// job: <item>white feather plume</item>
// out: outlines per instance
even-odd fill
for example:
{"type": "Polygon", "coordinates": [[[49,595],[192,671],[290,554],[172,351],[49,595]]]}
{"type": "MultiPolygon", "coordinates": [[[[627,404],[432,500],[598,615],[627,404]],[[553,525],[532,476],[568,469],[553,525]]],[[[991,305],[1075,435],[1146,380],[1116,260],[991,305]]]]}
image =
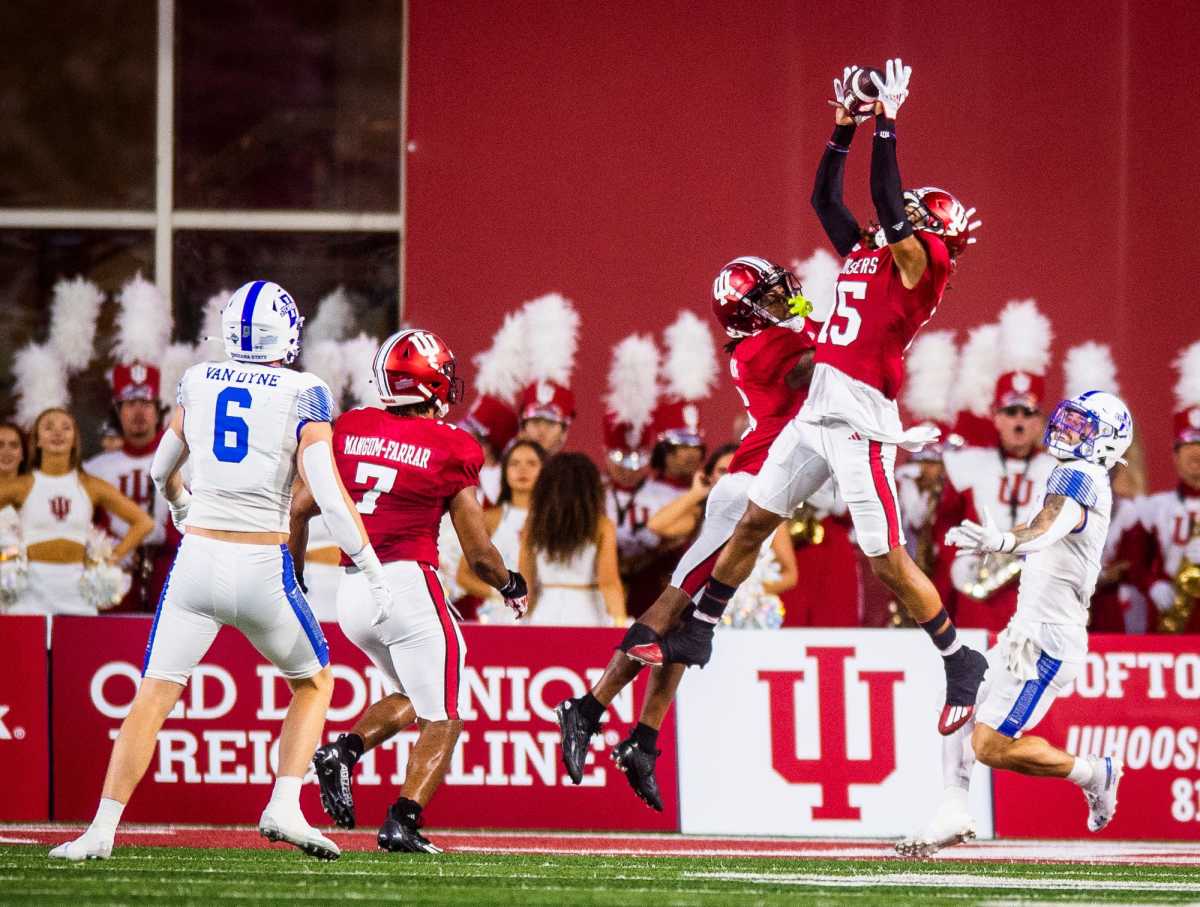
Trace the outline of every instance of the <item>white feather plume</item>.
{"type": "Polygon", "coordinates": [[[340,286],[320,300],[315,315],[304,322],[303,339],[306,349],[309,344],[316,344],[326,341],[340,341],[348,337],[353,329],[354,318],[352,305],[345,287],[340,286]]]}
{"type": "Polygon", "coordinates": [[[350,381],[350,364],[343,344],[333,340],[322,340],[314,343],[306,343],[304,349],[304,369],[322,379],[329,386],[336,408],[340,409],[340,402],[350,381]]]}
{"type": "Polygon", "coordinates": [[[1032,298],[1023,300],[1010,300],[999,315],[1002,372],[1022,371],[1045,376],[1050,360],[1050,348],[1053,335],[1049,319],[1038,309],[1036,301],[1032,298]]]}
{"type": "Polygon", "coordinates": [[[94,354],[94,345],[97,319],[105,295],[96,284],[81,277],[70,279],[61,279],[54,285],[50,321],[49,344],[56,352],[69,372],[77,372],[85,369],[94,354]]]}
{"type": "Polygon", "coordinates": [[[664,343],[666,352],[663,363],[663,374],[666,392],[673,398],[689,401],[696,401],[709,396],[716,382],[718,370],[715,344],[707,325],[692,311],[682,310],[672,324],[664,330],[664,343]]]}
{"type": "Polygon", "coordinates": [[[221,329],[221,315],[233,292],[223,289],[208,298],[205,303],[197,347],[199,361],[224,361],[227,357],[221,329]]]}
{"type": "Polygon", "coordinates": [[[526,356],[526,331],[524,310],[507,313],[489,349],[478,354],[472,360],[475,367],[474,386],[477,393],[491,395],[509,403],[521,389],[524,381],[526,356]]]}
{"type": "Polygon", "coordinates": [[[916,419],[950,423],[957,412],[951,406],[951,398],[959,368],[959,354],[953,330],[921,332],[906,353],[906,376],[904,388],[904,405],[916,419]]]}
{"type": "Polygon", "coordinates": [[[607,410],[613,414],[618,422],[628,424],[639,434],[649,422],[657,401],[659,388],[658,377],[660,355],[652,337],[634,334],[624,338],[614,348],[608,376],[608,392],[604,400],[607,410]]]}
{"type": "Polygon", "coordinates": [[[162,406],[173,407],[176,402],[176,395],[178,383],[185,371],[200,360],[201,353],[199,346],[183,342],[176,342],[167,347],[163,352],[159,363],[160,379],[159,399],[162,406]]]}
{"type": "Polygon", "coordinates": [[[1200,341],[1196,341],[1182,351],[1173,364],[1178,371],[1179,377],[1175,387],[1175,392],[1177,400],[1177,410],[1200,404],[1200,341]]]}
{"type": "Polygon", "coordinates": [[[802,261],[793,259],[792,268],[801,281],[805,297],[813,304],[813,311],[809,317],[818,322],[823,322],[827,320],[835,305],[835,287],[842,264],[826,249],[817,249],[810,257],[802,261]]]}
{"type": "Polygon", "coordinates": [[[1090,390],[1098,390],[1113,394],[1120,394],[1116,366],[1109,346],[1092,341],[1087,341],[1068,350],[1064,359],[1064,397],[1072,397],[1090,390]]]}
{"type": "Polygon", "coordinates": [[[112,353],[118,362],[142,361],[148,363],[157,363],[170,341],[173,325],[173,318],[168,300],[158,287],[146,280],[139,273],[121,289],[118,299],[120,308],[117,318],[117,334],[112,353]]]}
{"type": "Polygon", "coordinates": [[[972,328],[961,350],[959,371],[950,400],[952,411],[957,412],[965,409],[980,417],[989,415],[994,396],[996,381],[1001,373],[1001,359],[999,345],[1001,327],[997,324],[988,324],[972,328]]]}
{"type": "Polygon", "coordinates": [[[18,397],[15,418],[22,427],[29,429],[38,415],[44,410],[51,407],[66,407],[70,398],[67,382],[67,371],[57,352],[47,344],[28,344],[16,352],[13,358],[12,371],[18,397]]]}
{"type": "Polygon", "coordinates": [[[569,387],[577,349],[580,318],[572,302],[558,293],[550,293],[525,303],[523,307],[523,327],[525,334],[525,367],[521,384],[526,384],[541,380],[548,380],[569,387]]]}
{"type": "Polygon", "coordinates": [[[357,405],[383,408],[372,372],[372,363],[379,346],[379,340],[362,333],[355,337],[342,342],[342,353],[347,366],[349,394],[357,405]]]}

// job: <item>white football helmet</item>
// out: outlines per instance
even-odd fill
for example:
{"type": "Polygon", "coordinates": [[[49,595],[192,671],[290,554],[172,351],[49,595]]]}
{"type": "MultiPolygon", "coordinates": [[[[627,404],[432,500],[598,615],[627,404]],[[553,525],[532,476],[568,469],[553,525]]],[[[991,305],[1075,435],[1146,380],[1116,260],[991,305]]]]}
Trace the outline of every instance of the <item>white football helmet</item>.
{"type": "Polygon", "coordinates": [[[1058,403],[1048,420],[1044,440],[1047,451],[1059,459],[1080,459],[1111,469],[1120,461],[1132,442],[1133,419],[1126,405],[1115,395],[1100,391],[1088,391],[1058,403]]]}
{"type": "Polygon", "coordinates": [[[263,280],[256,280],[245,284],[235,291],[222,312],[222,332],[227,355],[233,360],[251,363],[264,363],[280,361],[290,365],[300,352],[300,334],[304,320],[291,296],[278,284],[263,280]]]}

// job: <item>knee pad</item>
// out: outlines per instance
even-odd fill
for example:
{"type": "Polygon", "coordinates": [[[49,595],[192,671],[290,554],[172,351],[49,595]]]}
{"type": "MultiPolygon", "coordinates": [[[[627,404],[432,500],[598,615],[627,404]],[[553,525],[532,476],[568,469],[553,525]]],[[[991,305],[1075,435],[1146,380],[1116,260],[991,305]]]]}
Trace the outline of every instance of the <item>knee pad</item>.
{"type": "Polygon", "coordinates": [[[635,622],[628,629],[622,641],[618,647],[620,651],[627,653],[630,649],[636,646],[661,642],[661,638],[651,627],[639,622],[635,622]]]}

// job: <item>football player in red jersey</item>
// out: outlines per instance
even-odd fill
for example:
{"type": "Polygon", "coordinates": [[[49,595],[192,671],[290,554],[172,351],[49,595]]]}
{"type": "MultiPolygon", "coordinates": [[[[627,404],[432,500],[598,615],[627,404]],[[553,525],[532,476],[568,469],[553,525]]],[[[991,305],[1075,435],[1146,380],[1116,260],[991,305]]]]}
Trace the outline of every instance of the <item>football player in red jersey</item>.
{"type": "MultiPolygon", "coordinates": [[[[811,308],[796,277],[788,270],[762,258],[747,256],[730,261],[719,273],[714,283],[713,314],[729,335],[730,371],[735,387],[746,408],[749,423],[726,474],[710,489],[698,537],[680,559],[667,588],[633,626],[596,686],[581,697],[565,700],[556,709],[562,732],[562,759],[573,782],[580,783],[591,736],[597,732],[603,713],[616,695],[637,676],[643,665],[623,655],[630,648],[646,641],[655,641],[677,623],[710,576],[713,566],[746,508],[748,487],[764,462],[773,440],[801,408],[811,376],[816,325],[804,319],[811,308]]],[[[663,807],[654,773],[658,732],[682,676],[683,664],[668,664],[654,669],[637,727],[612,753],[638,797],[660,812],[663,807]]]]}
{"type": "MultiPolygon", "coordinates": [[[[314,759],[324,806],[340,827],[354,828],[355,820],[350,778],[353,767],[361,755],[417,720],[420,732],[409,759],[405,782],[378,834],[379,847],[390,851],[439,852],[418,830],[421,812],[443,780],[462,725],[460,706],[465,645],[436,573],[438,526],[448,510],[474,575],[496,588],[519,616],[525,612],[527,591],[523,577],[508,569],[488,536],[476,489],[484,452],[471,434],[441,420],[463,392],[452,352],[438,336],[422,330],[405,330],[389,337],[373,360],[374,379],[385,409],[357,408],[340,415],[334,426],[334,451],[337,468],[380,559],[392,593],[392,611],[370,613],[366,581],[357,571],[347,571],[338,589],[338,621],[344,632],[400,690],[371,705],[348,734],[317,750],[314,759]]],[[[294,498],[289,546],[294,554],[298,576],[302,576],[308,519],[318,511],[310,493],[301,487],[294,498]]]]}
{"type": "Polygon", "coordinates": [[[902,428],[896,399],[902,379],[905,350],[940,302],[958,254],[971,242],[972,214],[945,190],[929,188],[902,191],[896,154],[896,115],[907,97],[910,71],[898,58],[887,62],[885,78],[872,74],[878,93],[870,174],[871,193],[881,228],[864,233],[842,201],[843,164],[856,126],[843,91],[853,74],[852,68],[836,83],[835,130],[819,166],[812,202],[830,240],[846,259],[837,282],[835,308],[819,333],[809,396],[797,417],[784,427],[749,490],[750,502],[733,536],[722,550],[694,613],[660,642],[653,640],[630,648],[629,655],[655,665],[664,661],[703,665],[710,658],[714,629],[737,586],[749,576],[761,545],[782,520],[833,476],[852,516],[858,545],[870,560],[874,573],[895,593],[913,619],[927,631],[944,658],[948,696],[938,727],[947,735],[969,720],[987,664],[983,654],[963,646],[934,586],[906,553],[893,472],[898,445],[914,451],[938,436],[936,430],[902,428]]]}

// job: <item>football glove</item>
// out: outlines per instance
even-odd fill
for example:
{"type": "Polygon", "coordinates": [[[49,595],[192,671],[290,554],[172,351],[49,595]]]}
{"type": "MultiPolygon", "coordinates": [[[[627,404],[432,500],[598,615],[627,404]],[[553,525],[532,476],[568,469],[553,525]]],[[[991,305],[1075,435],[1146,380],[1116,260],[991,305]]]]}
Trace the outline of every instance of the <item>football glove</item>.
{"type": "Polygon", "coordinates": [[[192,496],[186,488],[182,488],[179,495],[174,502],[168,501],[172,522],[180,533],[184,533],[184,525],[190,506],[192,496]]]}
{"type": "Polygon", "coordinates": [[[508,582],[498,590],[506,605],[514,611],[517,620],[524,616],[528,608],[528,590],[526,582],[521,574],[510,570],[508,582]]]}
{"type": "Polygon", "coordinates": [[[1009,553],[1015,549],[1017,542],[1013,533],[1000,531],[994,524],[989,511],[985,508],[982,517],[982,524],[969,520],[964,520],[960,525],[948,530],[945,541],[947,545],[958,548],[972,551],[1009,553]]]}
{"type": "Polygon", "coordinates": [[[393,601],[390,589],[385,585],[370,585],[369,590],[376,609],[371,625],[373,627],[378,626],[388,619],[392,609],[393,601]]]}
{"type": "Polygon", "coordinates": [[[881,79],[877,73],[872,72],[871,77],[879,93],[879,100],[883,106],[884,115],[890,119],[895,119],[899,109],[905,101],[909,93],[908,86],[911,74],[911,67],[903,65],[900,58],[887,61],[885,69],[885,78],[881,79]]]}
{"type": "Polygon", "coordinates": [[[833,83],[834,99],[829,102],[831,105],[841,107],[847,114],[852,116],[856,124],[862,124],[870,118],[870,113],[864,114],[856,113],[858,104],[857,99],[850,90],[851,79],[859,67],[852,65],[844,68],[842,79],[834,78],[833,83]]]}

